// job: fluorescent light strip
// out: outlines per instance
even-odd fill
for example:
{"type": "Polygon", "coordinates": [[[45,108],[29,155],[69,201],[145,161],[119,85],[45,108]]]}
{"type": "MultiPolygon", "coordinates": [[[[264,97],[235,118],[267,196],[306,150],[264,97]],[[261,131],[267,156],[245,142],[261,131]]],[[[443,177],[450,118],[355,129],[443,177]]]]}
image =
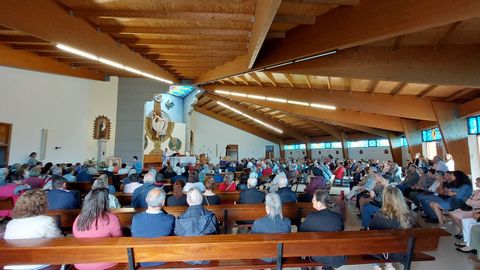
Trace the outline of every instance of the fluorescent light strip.
{"type": "Polygon", "coordinates": [[[248,98],[249,98],[261,100],[266,100],[266,97],[263,96],[251,95],[249,93],[248,98]]]}
{"type": "Polygon", "coordinates": [[[60,49],[79,56],[93,60],[98,61],[104,64],[112,66],[116,68],[125,70],[129,72],[133,73],[146,77],[156,80],[164,82],[168,84],[173,84],[173,82],[169,80],[156,76],[141,71],[124,65],[120,63],[115,62],[111,60],[100,57],[97,56],[74,48],[57,42],[56,47],[60,49]]]}
{"type": "Polygon", "coordinates": [[[247,94],[240,93],[234,92],[230,92],[230,95],[235,96],[243,97],[247,97],[247,94]]]}
{"type": "Polygon", "coordinates": [[[292,104],[306,106],[310,106],[310,104],[306,102],[302,102],[298,101],[289,100],[287,102],[290,104],[292,104]]]}
{"type": "Polygon", "coordinates": [[[331,55],[337,53],[337,52],[338,51],[334,50],[332,51],[331,51],[315,55],[308,57],[303,58],[295,60],[294,59],[294,63],[296,63],[310,60],[326,56],[331,55]]]}
{"type": "Polygon", "coordinates": [[[266,100],[276,102],[285,103],[288,101],[285,99],[271,97],[267,97],[266,100]]]}
{"type": "Polygon", "coordinates": [[[215,90],[215,93],[227,95],[230,95],[230,92],[221,90],[215,90]]]}
{"type": "Polygon", "coordinates": [[[319,104],[311,103],[310,106],[312,107],[331,110],[336,110],[336,107],[335,106],[327,105],[319,104]]]}
{"type": "Polygon", "coordinates": [[[216,101],[218,105],[219,105],[228,109],[236,113],[252,120],[264,126],[277,132],[278,133],[283,133],[283,130],[277,128],[265,123],[264,122],[253,117],[240,111],[236,109],[231,107],[224,103],[219,101],[216,101]]]}
{"type": "Polygon", "coordinates": [[[293,61],[288,61],[290,62],[287,62],[271,66],[263,68],[265,69],[263,70],[268,70],[284,66],[289,65],[293,63],[293,61]]]}

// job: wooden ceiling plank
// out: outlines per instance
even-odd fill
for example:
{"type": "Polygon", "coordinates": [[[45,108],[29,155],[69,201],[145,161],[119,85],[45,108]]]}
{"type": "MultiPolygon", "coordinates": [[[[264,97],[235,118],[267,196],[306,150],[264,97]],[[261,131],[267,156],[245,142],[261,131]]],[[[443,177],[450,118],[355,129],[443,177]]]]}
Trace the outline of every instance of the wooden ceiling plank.
{"type": "Polygon", "coordinates": [[[417,97],[421,100],[428,96],[429,92],[430,93],[438,87],[437,85],[431,85],[427,87],[418,94],[417,97]]]}
{"type": "Polygon", "coordinates": [[[180,35],[205,35],[228,36],[239,36],[243,37],[248,38],[250,34],[249,30],[234,29],[210,28],[174,28],[152,27],[136,27],[114,26],[100,26],[99,29],[102,32],[110,34],[120,33],[127,34],[157,34],[180,35]]]}
{"type": "MultiPolygon", "coordinates": [[[[410,95],[393,96],[389,94],[377,93],[373,96],[368,93],[354,91],[351,95],[345,91],[335,91],[334,96],[326,89],[322,90],[317,88],[315,91],[305,88],[286,88],[280,92],[277,87],[239,86],[225,86],[207,85],[202,88],[208,91],[222,90],[261,96],[269,96],[277,98],[337,106],[337,112],[343,109],[368,113],[386,115],[398,117],[432,121],[436,120],[430,101],[428,97],[420,101],[416,96],[410,95]]],[[[316,109],[311,108],[311,110],[316,111],[316,109]]]]}
{"type": "Polygon", "coordinates": [[[329,76],[327,76],[327,86],[329,91],[330,91],[334,90],[332,89],[331,80],[329,76]]]}
{"type": "Polygon", "coordinates": [[[283,0],[283,2],[289,2],[302,4],[300,3],[310,3],[328,5],[348,6],[356,6],[359,4],[360,0],[283,0]]]}
{"type": "Polygon", "coordinates": [[[334,126],[330,125],[317,121],[313,120],[310,118],[305,118],[305,117],[301,119],[321,130],[338,139],[340,139],[342,138],[340,130],[334,126]]]}
{"type": "Polygon", "coordinates": [[[186,44],[199,47],[214,47],[237,48],[242,48],[246,47],[245,42],[237,41],[222,41],[200,40],[175,40],[159,39],[127,38],[119,38],[118,41],[123,44],[147,45],[186,45],[186,44]]]}
{"type": "Polygon", "coordinates": [[[224,79],[234,85],[238,85],[237,84],[233,79],[229,78],[226,78],[224,79]]]}
{"type": "Polygon", "coordinates": [[[295,28],[288,32],[286,38],[273,43],[269,43],[263,49],[254,67],[260,68],[337,49],[343,49],[382,40],[447,24],[480,16],[480,1],[462,0],[455,1],[445,0],[426,0],[422,1],[410,0],[396,1],[372,0],[361,1],[355,8],[338,8],[318,17],[314,25],[295,28]],[[308,40],[309,42],[298,43],[299,40],[308,40]]]}
{"type": "Polygon", "coordinates": [[[0,66],[5,66],[24,69],[69,76],[103,81],[105,77],[102,73],[91,71],[84,69],[79,69],[71,68],[68,64],[59,62],[54,59],[38,56],[31,52],[13,49],[6,45],[0,44],[0,66]]]}
{"type": "Polygon", "coordinates": [[[151,74],[173,82],[177,82],[176,78],[156,65],[133,52],[125,46],[120,46],[109,36],[96,31],[90,24],[83,20],[72,16],[60,5],[55,1],[51,0],[39,1],[33,1],[26,5],[23,1],[7,0],[2,2],[2,10],[9,12],[0,12],[0,24],[54,44],[61,43],[75,48],[110,60],[118,63],[127,64],[131,67],[151,74]]]}
{"type": "Polygon", "coordinates": [[[195,105],[194,110],[212,118],[219,121],[239,129],[252,134],[261,138],[277,143],[279,143],[279,138],[274,135],[270,133],[262,131],[257,128],[252,127],[252,126],[240,123],[231,119],[215,113],[212,111],[201,108],[195,105]]]}
{"type": "Polygon", "coordinates": [[[252,14],[246,13],[233,13],[211,12],[167,12],[156,10],[137,10],[127,9],[123,10],[113,9],[90,9],[86,10],[73,10],[73,15],[84,18],[139,18],[146,19],[169,20],[194,21],[210,21],[221,22],[225,21],[230,22],[246,22],[248,23],[252,21],[252,14]]]}
{"type": "Polygon", "coordinates": [[[392,48],[392,52],[397,51],[400,47],[402,41],[404,37],[402,34],[401,36],[397,36],[394,41],[392,48]]]}

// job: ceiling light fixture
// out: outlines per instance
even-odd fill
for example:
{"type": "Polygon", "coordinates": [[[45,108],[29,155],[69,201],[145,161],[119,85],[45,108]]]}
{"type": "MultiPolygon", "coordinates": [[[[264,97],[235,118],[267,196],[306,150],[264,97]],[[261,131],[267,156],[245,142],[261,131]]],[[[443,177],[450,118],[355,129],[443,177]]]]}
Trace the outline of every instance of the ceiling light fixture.
{"type": "Polygon", "coordinates": [[[312,107],[325,109],[332,110],[336,110],[336,107],[334,106],[321,104],[311,103],[310,106],[312,107]]]}
{"type": "Polygon", "coordinates": [[[333,50],[331,51],[330,51],[323,53],[311,56],[298,59],[297,59],[292,62],[297,63],[314,59],[330,55],[337,53],[337,50],[333,50]]]}
{"type": "Polygon", "coordinates": [[[268,70],[284,66],[289,65],[295,62],[291,61],[288,61],[290,62],[286,62],[274,65],[267,67],[264,68],[264,70],[268,70]]]}
{"type": "Polygon", "coordinates": [[[289,100],[287,102],[290,104],[292,104],[306,106],[310,106],[310,104],[306,102],[302,102],[298,101],[289,100]]]}
{"type": "Polygon", "coordinates": [[[235,96],[243,97],[247,97],[247,94],[240,93],[234,92],[230,92],[230,95],[235,96]]]}
{"type": "Polygon", "coordinates": [[[283,133],[283,130],[277,128],[268,124],[264,123],[264,122],[253,117],[238,110],[222,102],[218,101],[216,101],[217,104],[230,110],[236,113],[254,121],[268,128],[273,130],[278,133],[283,133]]]}
{"type": "Polygon", "coordinates": [[[215,90],[215,93],[227,95],[230,95],[230,92],[221,90],[215,90]]]}
{"type": "Polygon", "coordinates": [[[288,101],[285,99],[270,97],[267,97],[266,100],[269,101],[284,103],[285,103],[288,101]]]}
{"type": "Polygon", "coordinates": [[[267,97],[255,95],[250,95],[249,93],[248,98],[249,98],[261,100],[265,100],[266,98],[267,97]]]}
{"type": "Polygon", "coordinates": [[[137,69],[132,68],[105,58],[99,57],[90,53],[71,47],[57,42],[56,47],[60,49],[76,55],[96,61],[98,61],[104,64],[112,66],[116,68],[125,70],[129,72],[133,73],[146,77],[156,80],[164,82],[168,84],[173,84],[173,82],[169,80],[147,73],[141,71],[137,69]]]}

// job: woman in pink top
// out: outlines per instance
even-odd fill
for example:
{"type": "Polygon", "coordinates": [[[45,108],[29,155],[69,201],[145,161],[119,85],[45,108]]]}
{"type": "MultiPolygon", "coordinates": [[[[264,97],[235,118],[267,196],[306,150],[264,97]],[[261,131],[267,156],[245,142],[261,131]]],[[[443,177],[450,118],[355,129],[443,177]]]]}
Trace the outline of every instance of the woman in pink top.
{"type": "MultiPolygon", "coordinates": [[[[92,189],[85,198],[84,205],[80,214],[76,219],[73,225],[73,235],[77,238],[90,238],[113,237],[118,237],[122,236],[122,232],[120,223],[117,217],[113,214],[109,212],[109,201],[108,196],[109,192],[107,188],[92,189]]],[[[115,263],[90,263],[86,264],[75,264],[75,267],[80,270],[88,270],[107,269],[115,265],[115,263]]]]}
{"type": "Polygon", "coordinates": [[[236,184],[234,180],[234,174],[231,172],[227,172],[225,175],[224,180],[225,181],[218,186],[218,191],[225,192],[235,191],[236,189],[236,184]]]}

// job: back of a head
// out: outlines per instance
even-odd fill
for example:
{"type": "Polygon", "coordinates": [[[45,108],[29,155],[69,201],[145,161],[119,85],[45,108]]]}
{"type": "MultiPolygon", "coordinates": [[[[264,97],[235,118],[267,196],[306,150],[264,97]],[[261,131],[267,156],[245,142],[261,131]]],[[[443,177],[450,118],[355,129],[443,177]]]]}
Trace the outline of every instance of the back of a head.
{"type": "Polygon", "coordinates": [[[38,216],[46,213],[48,207],[48,203],[45,195],[43,191],[38,189],[36,190],[30,190],[25,192],[16,202],[13,211],[13,218],[24,218],[38,216]]]}
{"type": "Polygon", "coordinates": [[[249,188],[252,188],[256,187],[258,182],[257,178],[248,178],[247,183],[249,188]]]}
{"type": "Polygon", "coordinates": [[[121,166],[121,168],[126,168],[126,163],[122,163],[121,166]]]}
{"type": "Polygon", "coordinates": [[[52,181],[52,187],[55,189],[63,189],[65,185],[67,182],[67,180],[65,178],[61,177],[55,177],[52,181]]]}
{"type": "Polygon", "coordinates": [[[146,200],[148,207],[153,208],[161,207],[163,206],[165,201],[166,195],[165,191],[163,189],[155,188],[151,190],[150,190],[147,195],[146,200]]]}
{"type": "Polygon", "coordinates": [[[203,200],[203,196],[199,189],[195,188],[193,188],[188,191],[187,192],[187,202],[189,206],[193,206],[202,205],[203,200]]]}
{"type": "Polygon", "coordinates": [[[37,177],[41,175],[41,169],[37,167],[32,168],[29,172],[29,176],[32,177],[37,177]]]}
{"type": "Polygon", "coordinates": [[[150,183],[154,183],[156,180],[156,178],[154,174],[152,173],[149,173],[145,174],[145,175],[143,179],[143,181],[145,184],[150,183]]]}
{"type": "Polygon", "coordinates": [[[92,189],[105,188],[108,186],[108,182],[106,185],[104,180],[100,178],[99,178],[95,180],[92,185],[92,189]]]}
{"type": "Polygon", "coordinates": [[[383,199],[383,203],[381,211],[384,215],[390,219],[394,220],[398,220],[400,224],[400,228],[411,228],[413,220],[409,210],[402,193],[398,188],[391,186],[385,188],[382,195],[383,199]]]}
{"type": "Polygon", "coordinates": [[[234,174],[232,172],[228,172],[225,174],[224,181],[226,184],[230,184],[233,180],[234,178],[234,174]]]}
{"type": "Polygon", "coordinates": [[[85,231],[90,230],[92,226],[97,226],[97,219],[102,218],[106,218],[109,211],[109,192],[107,188],[95,188],[90,191],[85,198],[83,206],[80,214],[77,219],[77,230],[81,231],[85,231]]]}
{"type": "Polygon", "coordinates": [[[61,176],[62,176],[63,172],[61,168],[56,167],[56,168],[52,170],[52,175],[61,176]]]}
{"type": "Polygon", "coordinates": [[[268,213],[269,217],[273,219],[275,216],[279,216],[283,218],[282,207],[282,203],[280,197],[277,193],[268,193],[265,198],[265,203],[267,210],[268,208],[268,213]]]}
{"type": "Polygon", "coordinates": [[[327,207],[332,204],[332,202],[329,195],[328,191],[320,189],[318,189],[314,192],[314,196],[313,196],[316,201],[319,202],[325,206],[327,206],[327,207]]]}
{"type": "Polygon", "coordinates": [[[458,188],[462,186],[463,185],[470,185],[471,187],[471,182],[468,176],[462,171],[456,170],[458,171],[453,171],[453,175],[455,176],[455,187],[458,188]]]}

